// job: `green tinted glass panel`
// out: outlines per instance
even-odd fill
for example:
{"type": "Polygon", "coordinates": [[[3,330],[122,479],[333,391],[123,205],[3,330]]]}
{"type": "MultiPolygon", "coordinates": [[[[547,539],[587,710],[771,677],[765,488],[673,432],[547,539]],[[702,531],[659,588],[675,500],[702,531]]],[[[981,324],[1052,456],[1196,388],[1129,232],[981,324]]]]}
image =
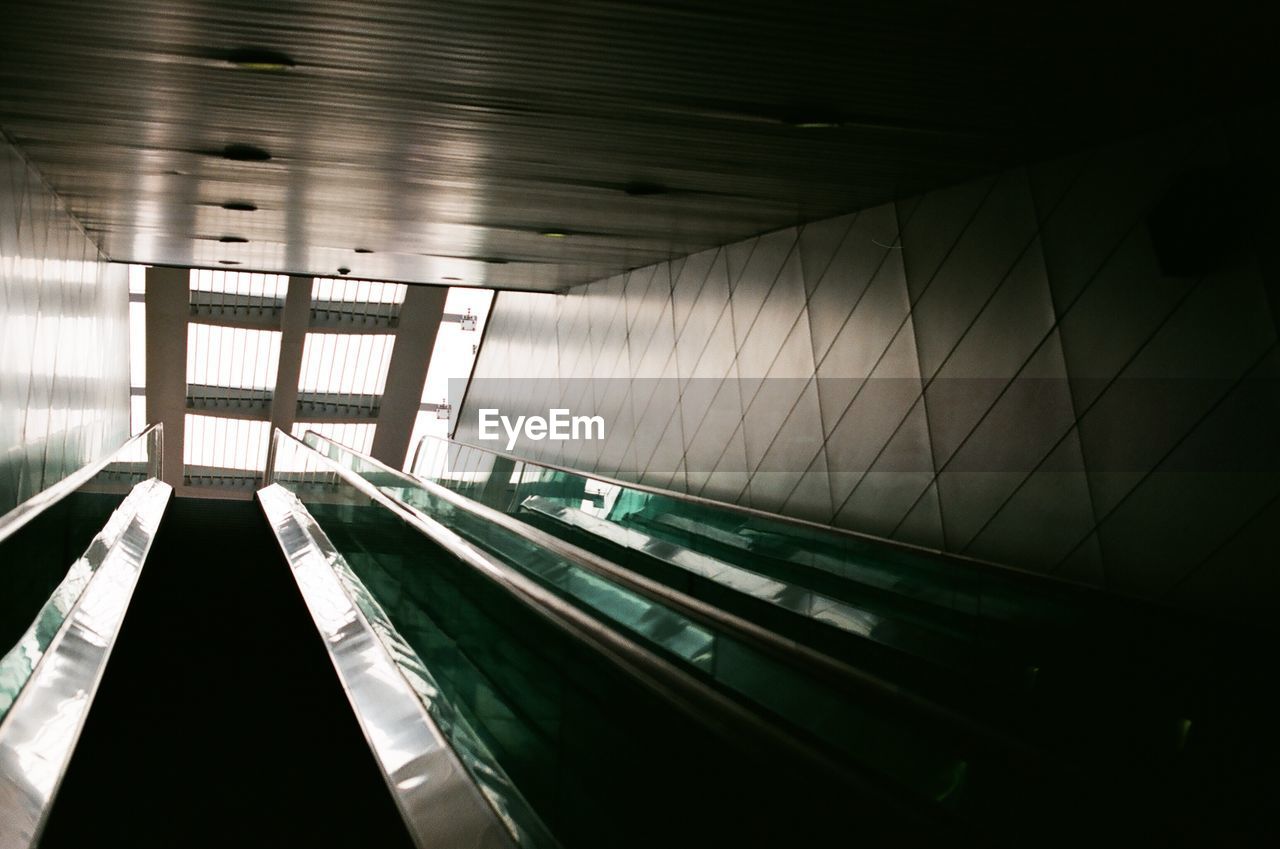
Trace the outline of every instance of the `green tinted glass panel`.
{"type": "Polygon", "coordinates": [[[16,699],[42,655],[63,624],[92,574],[82,555],[135,484],[154,473],[157,450],[157,431],[153,430],[135,437],[89,480],[40,511],[0,541],[0,720],[16,699]]]}

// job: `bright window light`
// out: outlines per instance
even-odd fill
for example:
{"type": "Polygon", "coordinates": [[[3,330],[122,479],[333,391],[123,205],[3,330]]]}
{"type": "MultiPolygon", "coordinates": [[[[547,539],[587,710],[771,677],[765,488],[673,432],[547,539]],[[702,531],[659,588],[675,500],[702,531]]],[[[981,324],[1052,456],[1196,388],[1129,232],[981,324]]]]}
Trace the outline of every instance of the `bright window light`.
{"type": "Polygon", "coordinates": [[[146,304],[141,302],[133,302],[129,303],[130,313],[129,325],[130,333],[130,382],[133,387],[144,388],[146,384],[146,343],[145,326],[146,304]]]}
{"type": "MultiPolygon", "coordinates": [[[[129,308],[130,384],[130,432],[135,436],[147,427],[145,391],[146,383],[146,303],[130,301],[129,308]]],[[[129,290],[131,294],[145,294],[146,266],[131,264],[128,268],[129,290]]]]}
{"type": "Polygon", "coordinates": [[[184,465],[191,466],[244,470],[261,473],[265,469],[270,423],[263,421],[254,421],[189,414],[184,417],[184,465]]]}
{"type": "Polygon", "coordinates": [[[256,273],[220,271],[204,269],[194,269],[190,275],[190,290],[237,295],[244,295],[271,298],[285,298],[289,278],[285,275],[276,275],[256,273]]]}
{"type": "MultiPolygon", "coordinates": [[[[447,401],[456,407],[462,401],[460,397],[448,398],[449,381],[470,378],[493,299],[493,291],[470,288],[452,287],[446,298],[445,313],[464,314],[469,310],[477,319],[477,330],[465,331],[457,322],[443,322],[437,335],[421,400],[425,403],[442,403],[447,401]]],[[[443,438],[448,436],[452,426],[452,419],[439,419],[435,411],[420,411],[417,415],[405,462],[405,469],[409,468],[418,443],[423,436],[428,434],[443,438]]]]}
{"type": "Polygon", "coordinates": [[[144,294],[145,290],[146,270],[148,266],[140,265],[130,265],[128,269],[129,285],[129,292],[132,294],[144,294]]]}
{"type": "Polygon", "coordinates": [[[299,391],[380,396],[384,389],[395,336],[380,334],[362,334],[308,333],[305,338],[299,385],[299,391]]]}
{"type": "Polygon", "coordinates": [[[146,400],[144,396],[132,395],[130,398],[130,427],[131,435],[136,435],[146,429],[147,425],[146,416],[146,400]]]}
{"type": "Polygon", "coordinates": [[[268,391],[274,388],[281,343],[281,332],[192,323],[188,325],[187,372],[187,383],[233,388],[254,389],[268,391]]]}
{"type": "Polygon", "coordinates": [[[395,304],[403,303],[407,289],[406,284],[395,284],[364,280],[317,278],[313,281],[312,296],[313,302],[320,301],[395,304]]]}
{"type": "Polygon", "coordinates": [[[371,450],[376,427],[376,423],[312,423],[296,422],[292,427],[292,434],[300,440],[308,430],[313,431],[360,453],[368,454],[371,450]]]}

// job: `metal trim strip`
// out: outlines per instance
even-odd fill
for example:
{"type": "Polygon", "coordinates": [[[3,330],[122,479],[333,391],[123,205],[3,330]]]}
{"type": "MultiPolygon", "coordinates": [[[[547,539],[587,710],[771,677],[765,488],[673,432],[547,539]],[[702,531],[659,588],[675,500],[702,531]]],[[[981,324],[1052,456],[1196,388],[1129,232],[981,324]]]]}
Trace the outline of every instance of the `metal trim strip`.
{"type": "Polygon", "coordinates": [[[415,843],[422,849],[511,849],[515,844],[506,828],[482,795],[357,606],[345,591],[331,565],[343,558],[298,498],[277,483],[258,491],[257,497],[313,619],[349,701],[415,843]]]}
{"type": "MultiPolygon", "coordinates": [[[[121,445],[118,449],[102,459],[81,468],[47,488],[29,498],[0,517],[0,542],[2,542],[55,503],[80,488],[140,440],[144,440],[158,428],[163,439],[163,424],[154,424],[121,445]]],[[[155,476],[160,476],[160,470],[155,470],[155,476]]],[[[162,455],[162,448],[157,455],[162,455]]]]}
{"type": "MultiPolygon", "coordinates": [[[[426,433],[419,438],[410,467],[415,473],[423,446],[430,441],[486,453],[509,460],[597,481],[679,501],[779,523],[848,539],[865,544],[874,544],[972,569],[978,574],[989,571],[999,577],[1026,581],[1027,576],[1012,568],[995,562],[869,534],[738,504],[611,477],[597,472],[575,469],[541,460],[532,460],[451,437],[444,438],[426,433]]],[[[1036,575],[1035,579],[1046,578],[1052,583],[1075,590],[1090,589],[1084,585],[1051,576],[1036,575]]]]}
{"type": "Polygon", "coordinates": [[[84,555],[94,574],[0,726],[0,849],[28,849],[36,844],[102,677],[142,569],[173,489],[154,477],[135,486],[84,555]]]}

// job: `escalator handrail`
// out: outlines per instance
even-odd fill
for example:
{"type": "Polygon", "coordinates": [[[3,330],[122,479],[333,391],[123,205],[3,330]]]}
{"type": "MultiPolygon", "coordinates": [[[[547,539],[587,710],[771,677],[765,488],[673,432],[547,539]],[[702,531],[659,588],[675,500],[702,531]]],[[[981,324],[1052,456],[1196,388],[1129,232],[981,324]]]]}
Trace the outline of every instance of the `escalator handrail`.
{"type": "Polygon", "coordinates": [[[141,441],[146,441],[154,431],[159,442],[156,453],[156,473],[148,476],[161,477],[159,465],[163,452],[163,423],[156,423],[124,442],[119,448],[102,458],[84,466],[27,499],[0,517],[0,544],[31,521],[91,480],[100,472],[141,441]]]}
{"type": "MultiPolygon", "coordinates": [[[[819,651],[643,575],[637,573],[495,509],[469,499],[435,483],[404,473],[311,430],[306,435],[342,448],[385,473],[420,488],[481,520],[496,524],[539,547],[545,548],[578,566],[669,607],[694,620],[709,624],[767,653],[854,694],[874,700],[891,711],[906,711],[927,723],[937,723],[970,744],[1005,759],[1013,758],[1028,765],[1039,758],[1032,748],[980,722],[819,651]]],[[[406,509],[421,514],[414,506],[394,499],[406,509]]]]}
{"type": "Polygon", "coordinates": [[[416,469],[424,446],[429,440],[485,453],[523,464],[535,466],[677,501],[791,526],[835,538],[847,538],[854,541],[943,562],[949,566],[969,569],[977,576],[1009,581],[1043,591],[1046,586],[1058,591],[1093,594],[1099,592],[1095,587],[1055,575],[1032,574],[1003,564],[971,556],[887,538],[750,507],[641,483],[622,480],[598,473],[580,470],[541,460],[533,460],[453,438],[443,438],[426,433],[417,441],[410,469],[416,469]]]}
{"type": "MultiPolygon", "coordinates": [[[[922,558],[953,570],[953,577],[963,580],[986,581],[994,588],[1010,587],[1030,598],[1078,606],[1082,611],[1091,608],[1130,617],[1136,613],[1163,618],[1186,619],[1187,611],[1167,601],[1129,593],[1110,587],[1105,589],[1055,574],[1034,572],[971,556],[887,538],[691,494],[613,478],[599,473],[579,470],[540,460],[532,460],[460,440],[424,434],[415,447],[411,468],[416,468],[424,446],[430,440],[488,454],[521,463],[646,493],[677,501],[791,526],[837,539],[841,538],[922,558]]],[[[1211,625],[1224,625],[1227,621],[1198,609],[1193,615],[1211,625]]]]}
{"type": "Polygon", "coordinates": [[[73,602],[60,627],[31,670],[11,708],[0,724],[0,848],[25,849],[36,846],[118,637],[126,613],[173,490],[169,485],[153,477],[135,484],[82,557],[91,576],[73,602]]]}
{"type": "Polygon", "coordinates": [[[507,816],[500,817],[475,776],[469,773],[447,735],[402,674],[394,652],[388,652],[383,636],[356,600],[349,595],[334,567],[346,561],[295,493],[275,483],[257,491],[257,500],[267,519],[372,752],[412,838],[419,849],[448,849],[459,846],[513,849],[519,842],[514,824],[507,816]]]}
{"type": "MultiPolygon", "coordinates": [[[[606,625],[533,579],[481,549],[421,511],[390,496],[363,477],[283,430],[276,429],[274,438],[293,441],[347,483],[463,563],[506,590],[538,616],[588,646],[682,712],[716,732],[742,745],[762,741],[770,748],[783,751],[865,793],[877,803],[914,817],[947,816],[943,811],[923,812],[911,797],[884,786],[872,775],[830,757],[827,751],[773,723],[689,673],[606,625]]],[[[267,468],[268,484],[275,482],[274,468],[267,468]]]]}

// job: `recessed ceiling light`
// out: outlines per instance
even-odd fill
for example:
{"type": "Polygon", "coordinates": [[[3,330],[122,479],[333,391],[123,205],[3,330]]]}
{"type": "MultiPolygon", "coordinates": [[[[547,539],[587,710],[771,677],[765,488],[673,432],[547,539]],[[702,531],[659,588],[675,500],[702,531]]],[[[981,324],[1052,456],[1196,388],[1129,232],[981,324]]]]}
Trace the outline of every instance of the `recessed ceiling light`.
{"type": "Polygon", "coordinates": [[[267,161],[271,159],[271,154],[263,148],[248,144],[234,143],[226,145],[222,152],[224,158],[235,161],[267,161]]]}
{"type": "Polygon", "coordinates": [[[258,210],[258,206],[250,202],[234,201],[227,201],[220,205],[224,209],[234,211],[243,211],[250,212],[258,210]]]}
{"type": "Polygon", "coordinates": [[[633,181],[626,184],[623,189],[626,194],[632,196],[649,196],[667,193],[666,187],[657,183],[642,181],[633,181]]]}
{"type": "Polygon", "coordinates": [[[847,121],[846,117],[825,109],[796,108],[778,116],[781,122],[798,129],[825,129],[838,128],[844,125],[847,121]]]}
{"type": "Polygon", "coordinates": [[[238,261],[234,260],[221,259],[218,260],[219,264],[226,265],[239,265],[242,264],[238,261]]]}
{"type": "Polygon", "coordinates": [[[553,230],[546,230],[540,232],[541,237],[556,239],[566,238],[569,234],[565,231],[553,230]]]}
{"type": "Polygon", "coordinates": [[[358,247],[354,248],[354,252],[358,254],[371,254],[375,252],[371,249],[363,247],[358,247]]]}
{"type": "Polygon", "coordinates": [[[239,236],[226,235],[219,237],[218,241],[222,243],[247,243],[249,239],[239,236]]]}
{"type": "Polygon", "coordinates": [[[229,51],[226,55],[226,61],[238,68],[255,71],[283,71],[295,67],[296,63],[291,57],[282,52],[274,50],[261,48],[242,48],[229,51]]]}

